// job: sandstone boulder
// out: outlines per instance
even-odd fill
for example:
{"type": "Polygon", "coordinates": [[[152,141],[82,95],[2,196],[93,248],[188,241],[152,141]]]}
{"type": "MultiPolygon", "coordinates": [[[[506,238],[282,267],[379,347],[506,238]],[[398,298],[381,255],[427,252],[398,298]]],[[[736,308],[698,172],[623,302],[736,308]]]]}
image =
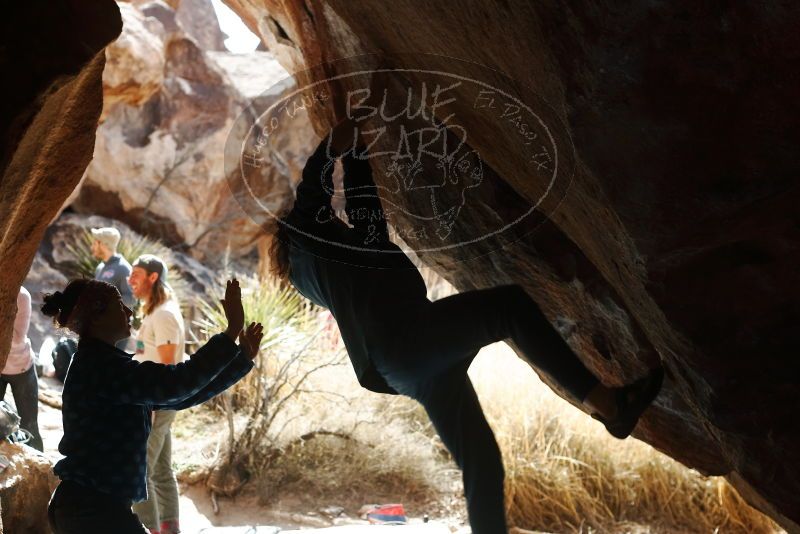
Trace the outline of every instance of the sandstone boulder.
{"type": "Polygon", "coordinates": [[[50,534],[50,530],[47,515],[47,508],[50,497],[58,482],[52,470],[52,464],[44,455],[25,445],[12,444],[5,441],[0,441],[0,455],[7,457],[11,464],[0,473],[0,500],[2,512],[2,527],[6,533],[50,534]]]}
{"type": "MultiPolygon", "coordinates": [[[[80,213],[99,214],[122,221],[141,233],[151,235],[203,261],[217,264],[226,254],[236,258],[254,251],[260,234],[259,221],[253,221],[241,210],[227,179],[224,164],[225,145],[229,136],[239,134],[233,127],[235,118],[243,113],[256,113],[274,97],[275,91],[286,91],[294,85],[272,55],[263,51],[245,55],[206,51],[186,29],[205,24],[190,17],[204,12],[183,7],[191,2],[181,2],[177,11],[167,3],[156,1],[119,4],[125,25],[121,37],[107,49],[107,67],[103,74],[104,98],[103,121],[97,131],[97,142],[92,160],[80,185],[67,204],[80,213]]],[[[292,183],[298,180],[301,163],[310,148],[306,138],[313,135],[306,118],[301,116],[282,141],[282,163],[264,168],[259,187],[274,192],[277,205],[288,202],[292,183]]]]}
{"type": "Polygon", "coordinates": [[[176,11],[177,15],[177,21],[188,35],[194,38],[200,48],[205,50],[222,51],[226,50],[224,43],[226,36],[221,30],[213,7],[210,0],[181,0],[176,11]]]}
{"type": "Polygon", "coordinates": [[[139,7],[150,5],[151,9],[162,6],[175,15],[166,15],[167,23],[173,27],[179,27],[184,33],[192,38],[199,47],[205,50],[211,50],[222,51],[226,50],[224,43],[226,36],[221,30],[213,7],[210,0],[165,0],[161,1],[147,0],[122,0],[139,7]]]}

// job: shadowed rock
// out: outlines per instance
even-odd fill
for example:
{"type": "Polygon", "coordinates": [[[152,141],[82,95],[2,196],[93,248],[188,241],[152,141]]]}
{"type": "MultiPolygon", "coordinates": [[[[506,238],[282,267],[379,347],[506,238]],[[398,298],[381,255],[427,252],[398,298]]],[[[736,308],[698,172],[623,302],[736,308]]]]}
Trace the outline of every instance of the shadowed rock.
{"type": "Polygon", "coordinates": [[[0,453],[10,461],[10,465],[0,473],[0,499],[2,503],[2,521],[0,521],[0,530],[9,533],[45,533],[50,531],[47,515],[47,508],[50,497],[58,482],[52,471],[52,464],[45,456],[30,447],[0,441],[0,453]]]}
{"type": "MultiPolygon", "coordinates": [[[[800,54],[797,5],[736,4],[713,8],[686,1],[615,8],[612,4],[465,0],[447,3],[319,1],[226,1],[302,84],[322,81],[329,94],[340,98],[355,86],[345,78],[330,83],[324,80],[356,70],[375,68],[379,58],[359,55],[379,51],[393,68],[452,72],[499,87],[564,127],[554,143],[562,148],[567,184],[558,204],[542,207],[549,220],[528,230],[522,226],[494,241],[421,255],[460,290],[514,282],[523,285],[537,300],[585,362],[609,385],[630,381],[661,361],[669,373],[665,389],[634,435],[684,463],[708,474],[726,475],[750,502],[795,531],[800,519],[800,435],[795,407],[798,403],[800,291],[800,188],[797,183],[800,101],[794,64],[800,54]]],[[[454,240],[486,233],[501,219],[537,202],[546,183],[528,168],[527,156],[503,112],[490,121],[464,86],[454,90],[456,101],[449,105],[484,164],[483,182],[445,229],[454,240]]],[[[396,194],[384,163],[373,164],[383,201],[402,212],[394,222],[400,225],[425,209],[424,199],[406,190],[396,194]]],[[[418,251],[436,244],[439,227],[418,222],[419,233],[406,243],[418,251]]],[[[345,111],[326,106],[308,114],[320,135],[345,111]]],[[[421,84],[420,72],[405,71],[392,77],[390,92],[421,84]]]]}
{"type": "Polygon", "coordinates": [[[4,365],[10,344],[18,290],[27,272],[46,227],[77,183],[91,158],[97,124],[102,105],[101,77],[104,63],[103,49],[122,29],[117,5],[112,0],[81,0],[83,1],[16,2],[6,6],[0,29],[0,70],[5,81],[4,95],[0,102],[0,138],[3,142],[0,161],[0,273],[0,366],[4,365]]]}

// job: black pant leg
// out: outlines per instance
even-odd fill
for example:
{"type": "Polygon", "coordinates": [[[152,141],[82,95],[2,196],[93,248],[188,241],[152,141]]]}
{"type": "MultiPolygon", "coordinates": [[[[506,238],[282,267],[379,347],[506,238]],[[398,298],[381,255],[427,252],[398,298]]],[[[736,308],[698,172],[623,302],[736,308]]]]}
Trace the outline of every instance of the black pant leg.
{"type": "Polygon", "coordinates": [[[399,375],[405,381],[414,377],[423,380],[442,373],[485,346],[509,338],[515,342],[530,363],[539,370],[549,375],[580,401],[599,381],[583,364],[547,319],[536,304],[520,286],[511,285],[465,292],[438,300],[415,311],[411,317],[398,318],[397,323],[405,325],[391,348],[392,355],[388,357],[380,356],[381,362],[376,361],[381,371],[381,363],[388,368],[388,374],[399,375]]]}
{"type": "Polygon", "coordinates": [[[35,366],[33,365],[26,371],[16,375],[4,375],[4,379],[10,384],[15,403],[20,417],[20,427],[31,433],[31,440],[28,444],[39,451],[43,451],[43,445],[38,426],[38,380],[36,375],[35,366]]]}
{"type": "Polygon", "coordinates": [[[523,353],[528,362],[551,377],[574,396],[576,400],[582,401],[590,391],[600,382],[586,367],[553,326],[530,296],[520,286],[512,285],[495,288],[501,297],[495,312],[496,326],[500,335],[505,334],[506,338],[510,337],[523,353]]]}
{"type": "Polygon", "coordinates": [[[51,499],[48,509],[48,517],[54,534],[83,534],[97,532],[120,534],[147,534],[144,527],[130,508],[131,502],[101,493],[68,481],[62,481],[56,489],[51,499]]]}
{"type": "Polygon", "coordinates": [[[501,454],[492,431],[485,418],[476,394],[467,373],[471,360],[467,360],[418,389],[417,400],[422,404],[440,437],[462,472],[467,507],[473,534],[503,534],[507,532],[505,517],[504,492],[504,471],[501,454]]]}

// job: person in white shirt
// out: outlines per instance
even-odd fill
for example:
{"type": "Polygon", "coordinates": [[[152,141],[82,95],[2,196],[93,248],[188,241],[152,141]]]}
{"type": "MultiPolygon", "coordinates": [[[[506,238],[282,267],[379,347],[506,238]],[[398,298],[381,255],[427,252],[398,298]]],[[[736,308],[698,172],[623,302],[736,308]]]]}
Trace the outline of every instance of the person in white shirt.
{"type": "Polygon", "coordinates": [[[7,386],[10,385],[18,413],[20,417],[20,427],[30,432],[31,438],[28,444],[39,451],[43,451],[43,443],[38,427],[38,381],[34,364],[33,352],[28,334],[31,314],[31,295],[24,287],[20,287],[17,298],[17,311],[13,327],[13,334],[12,341],[5,365],[0,376],[0,401],[4,398],[7,386]]]}
{"type": "MultiPolygon", "coordinates": [[[[163,260],[153,255],[146,254],[139,257],[133,264],[131,274],[128,281],[134,296],[142,302],[143,319],[136,337],[136,352],[133,359],[173,365],[183,361],[185,340],[184,322],[177,299],[167,281],[168,269],[163,260]]],[[[152,429],[148,439],[147,462],[147,500],[133,505],[134,511],[152,534],[175,534],[179,532],[179,496],[177,482],[172,468],[171,455],[171,425],[175,417],[176,411],[160,410],[154,412],[152,429]]]]}

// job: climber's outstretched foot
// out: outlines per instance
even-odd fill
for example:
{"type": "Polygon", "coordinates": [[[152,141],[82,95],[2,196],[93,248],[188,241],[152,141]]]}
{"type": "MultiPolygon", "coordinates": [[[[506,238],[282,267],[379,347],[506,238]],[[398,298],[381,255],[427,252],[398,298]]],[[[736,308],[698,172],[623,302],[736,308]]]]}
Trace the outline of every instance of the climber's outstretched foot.
{"type": "Polygon", "coordinates": [[[663,368],[656,368],[644,377],[631,384],[614,389],[617,414],[613,417],[604,417],[597,413],[592,414],[592,417],[602,422],[610,434],[619,439],[624,439],[630,435],[642,414],[657,396],[662,386],[664,374],[663,368]]]}

